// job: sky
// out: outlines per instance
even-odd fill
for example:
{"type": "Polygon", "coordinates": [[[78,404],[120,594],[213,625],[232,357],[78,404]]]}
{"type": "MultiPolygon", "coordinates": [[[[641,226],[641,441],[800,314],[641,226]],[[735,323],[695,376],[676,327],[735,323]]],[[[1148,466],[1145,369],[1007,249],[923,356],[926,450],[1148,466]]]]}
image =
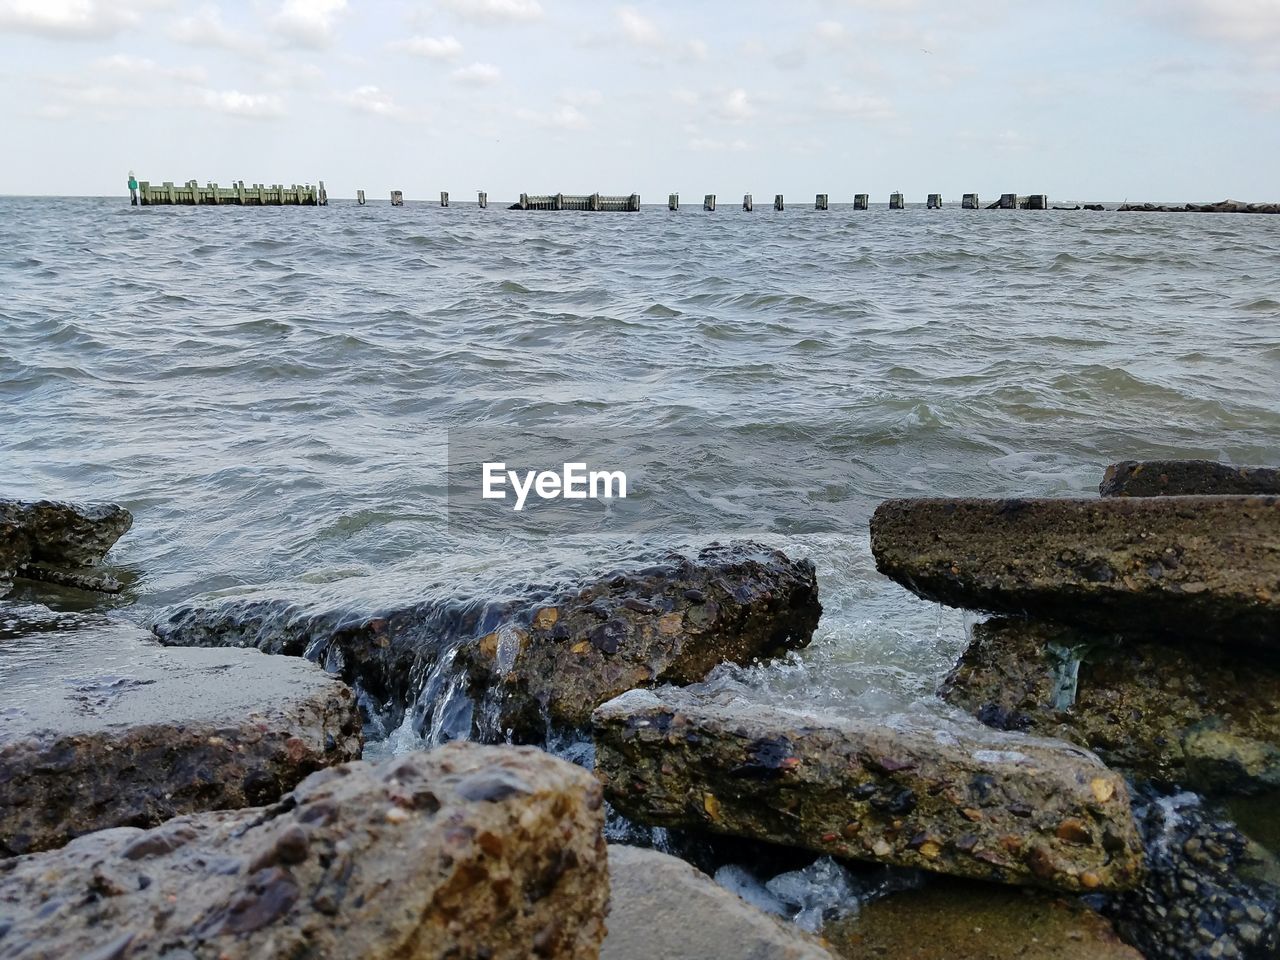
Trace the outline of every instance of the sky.
{"type": "Polygon", "coordinates": [[[403,190],[407,198],[473,200],[480,189],[498,201],[529,193],[639,193],[649,203],[677,190],[686,204],[709,192],[734,205],[749,191],[762,206],[777,192],[808,204],[819,191],[842,203],[865,191],[877,202],[899,189],[914,203],[930,194],[1048,193],[1051,200],[1280,201],[1280,0],[734,0],[640,0],[618,4],[603,0],[224,0],[0,0],[0,194],[119,195],[131,169],[148,181],[324,182],[335,198],[403,190]]]}

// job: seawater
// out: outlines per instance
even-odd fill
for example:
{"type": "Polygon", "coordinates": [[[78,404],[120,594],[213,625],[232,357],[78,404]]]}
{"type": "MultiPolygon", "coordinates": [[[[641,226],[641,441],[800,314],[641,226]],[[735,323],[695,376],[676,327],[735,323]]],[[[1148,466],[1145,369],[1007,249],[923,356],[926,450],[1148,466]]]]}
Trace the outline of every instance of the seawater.
{"type": "MultiPolygon", "coordinates": [[[[588,537],[573,530],[465,530],[447,524],[445,437],[450,429],[475,426],[536,432],[642,430],[690,448],[732,430],[810,449],[841,475],[829,498],[862,522],[881,499],[906,495],[1093,495],[1106,463],[1129,457],[1212,457],[1244,464],[1280,462],[1280,217],[1008,211],[718,211],[645,209],[639,214],[542,213],[335,202],[327,208],[131,208],[119,199],[0,199],[0,496],[119,500],[137,520],[112,557],[132,578],[117,615],[145,621],[163,607],[197,597],[256,593],[368,607],[398,600],[514,593],[524,583],[557,583],[656,549],[696,547],[711,537],[695,499],[679,502],[661,536],[588,537]]],[[[816,563],[825,615],[812,647],[782,662],[729,672],[727,679],[778,703],[874,712],[939,709],[932,693],[966,642],[967,615],[923,602],[875,574],[865,529],[809,533],[778,521],[788,491],[746,454],[733,467],[737,518],[771,544],[816,563]]],[[[679,466],[696,484],[711,467],[692,456],[679,466]]]]}

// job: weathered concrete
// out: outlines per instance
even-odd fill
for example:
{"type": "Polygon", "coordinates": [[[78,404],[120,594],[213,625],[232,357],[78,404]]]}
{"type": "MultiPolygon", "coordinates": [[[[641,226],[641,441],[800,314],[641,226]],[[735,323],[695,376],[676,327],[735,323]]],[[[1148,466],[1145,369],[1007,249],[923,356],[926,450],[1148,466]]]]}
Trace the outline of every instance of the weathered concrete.
{"type": "Polygon", "coordinates": [[[448,654],[455,668],[464,671],[473,696],[492,700],[493,712],[476,711],[495,726],[473,728],[476,738],[502,737],[509,728],[520,741],[535,742],[545,736],[548,720],[559,726],[586,727],[593,707],[632,687],[695,682],[721,662],[748,663],[808,644],[821,612],[813,566],[755,543],[708,547],[692,559],[675,555],[652,567],[612,572],[575,590],[534,592],[516,601],[426,603],[351,619],[340,613],[318,614],[276,601],[233,602],[181,609],[154,628],[166,644],[255,646],[268,652],[307,656],[339,667],[343,678],[368,693],[375,704],[395,704],[382,717],[389,729],[397,726],[424,673],[448,654]]]}
{"type": "Polygon", "coordinates": [[[926,599],[987,611],[1033,615],[1124,633],[1172,632],[1229,647],[1252,645],[1275,649],[1280,640],[1280,497],[1193,497],[1076,499],[926,499],[886,501],[877,508],[870,523],[872,548],[879,570],[926,599]]]}
{"type": "Polygon", "coordinates": [[[562,725],[585,729],[595,707],[630,689],[666,683],[687,684],[701,680],[720,663],[746,664],[807,645],[821,615],[814,569],[811,563],[791,561],[783,553],[754,545],[706,548],[694,561],[679,557],[674,563],[604,579],[535,607],[526,628],[499,629],[460,651],[459,660],[469,668],[473,692],[494,692],[504,728],[535,730],[545,727],[545,716],[562,725]]]}
{"type": "Polygon", "coordinates": [[[273,801],[314,770],[359,757],[361,745],[358,711],[349,689],[310,663],[241,650],[170,650],[155,644],[143,630],[129,625],[113,624],[69,631],[46,630],[7,640],[0,661],[0,687],[6,692],[0,715],[0,857],[49,849],[87,832],[124,825],[149,826],[191,811],[239,807],[273,801]]]}
{"type": "Polygon", "coordinates": [[[611,898],[607,935],[600,955],[602,960],[831,960],[831,954],[803,931],[753,907],[680,859],[651,850],[616,845],[609,847],[611,898]]]}
{"type": "Polygon", "coordinates": [[[664,688],[659,691],[632,691],[599,708],[594,714],[597,774],[605,781],[607,797],[621,813],[642,823],[696,828],[946,874],[1075,891],[1125,888],[1138,882],[1142,856],[1123,779],[1085,751],[1061,742],[958,728],[927,727],[906,719],[854,720],[825,716],[806,716],[685,689],[664,688]]]}
{"type": "Polygon", "coordinates": [[[1138,461],[1129,460],[1112,464],[1107,467],[1098,491],[1102,497],[1139,497],[1205,495],[1280,495],[1280,469],[1264,467],[1239,467],[1208,460],[1172,460],[1138,461]]]}
{"type": "MultiPolygon", "coordinates": [[[[92,567],[102,562],[107,552],[131,527],[133,519],[129,511],[115,504],[86,504],[50,501],[21,501],[0,499],[0,598],[9,593],[14,576],[25,575],[28,564],[51,565],[56,568],[71,568],[67,573],[72,576],[77,569],[92,567]]],[[[32,570],[31,575],[40,579],[39,570],[32,570]]]]}
{"type": "Polygon", "coordinates": [[[916,890],[896,892],[862,907],[856,915],[829,924],[823,932],[833,952],[850,960],[889,958],[896,960],[1144,960],[1137,951],[1120,940],[1109,921],[1078,902],[1036,891],[966,881],[938,880],[916,890]]]}
{"type": "Polygon", "coordinates": [[[181,817],[153,830],[117,829],[80,838],[61,850],[0,864],[0,957],[27,960],[77,957],[186,960],[262,960],[266,958],[359,958],[365,960],[596,958],[602,938],[608,883],[600,788],[586,772],[533,749],[495,748],[456,743],[436,751],[397,757],[376,767],[358,762],[316,773],[273,807],[181,817]]]}
{"type": "Polygon", "coordinates": [[[992,726],[1066,739],[1095,750],[1104,761],[1139,778],[1186,784],[1206,793],[1237,792],[1256,793],[1280,789],[1280,669],[1267,663],[1230,655],[1214,648],[1191,650],[1166,644],[1123,640],[1058,624],[1001,618],[974,626],[972,642],[943,686],[942,696],[992,726]]]}

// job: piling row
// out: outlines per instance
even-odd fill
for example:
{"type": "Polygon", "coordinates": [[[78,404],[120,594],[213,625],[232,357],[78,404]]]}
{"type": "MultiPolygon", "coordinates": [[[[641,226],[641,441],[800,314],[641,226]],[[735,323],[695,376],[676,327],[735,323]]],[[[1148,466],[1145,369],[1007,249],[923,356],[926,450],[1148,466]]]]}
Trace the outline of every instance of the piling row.
{"type": "Polygon", "coordinates": [[[231,187],[222,187],[212,182],[200,187],[194,179],[180,186],[168,181],[156,186],[145,180],[136,184],[136,198],[139,205],[164,205],[319,206],[327,205],[328,199],[323,180],[314,186],[310,184],[275,185],[253,184],[247,186],[243,181],[236,181],[231,187]]]}

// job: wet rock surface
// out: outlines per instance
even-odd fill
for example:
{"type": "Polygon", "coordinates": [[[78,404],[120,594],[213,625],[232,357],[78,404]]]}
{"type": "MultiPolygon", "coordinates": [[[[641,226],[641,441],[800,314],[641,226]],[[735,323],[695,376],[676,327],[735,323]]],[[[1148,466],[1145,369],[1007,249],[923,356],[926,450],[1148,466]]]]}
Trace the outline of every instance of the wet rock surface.
{"type": "Polygon", "coordinates": [[[609,847],[611,898],[607,935],[600,955],[602,960],[831,960],[831,954],[803,931],[753,907],[683,861],[652,850],[614,845],[609,847]]]}
{"type": "Polygon", "coordinates": [[[928,727],[899,717],[862,720],[802,715],[688,689],[663,688],[657,691],[632,691],[600,707],[594,715],[597,772],[615,809],[638,822],[741,835],[841,856],[969,877],[1074,891],[1126,888],[1138,882],[1142,856],[1124,781],[1086,751],[1061,742],[961,728],[928,727]]]}
{"type": "Polygon", "coordinates": [[[1162,205],[1153,203],[1123,204],[1116,208],[1120,212],[1174,212],[1232,213],[1273,214],[1280,213],[1280,203],[1254,203],[1226,199],[1213,203],[1200,204],[1192,203],[1181,205],[1162,205]]]}
{"type": "MultiPolygon", "coordinates": [[[[455,670],[475,701],[484,703],[467,732],[481,740],[503,739],[509,731],[517,741],[539,742],[546,734],[548,721],[563,727],[585,727],[593,707],[632,687],[697,681],[720,662],[747,663],[806,645],[821,614],[813,565],[750,543],[711,546],[692,558],[674,555],[648,568],[615,571],[573,590],[533,592],[517,601],[428,603],[356,618],[334,613],[317,615],[278,601],[244,601],[178,610],[153,628],[163,643],[187,646],[253,646],[268,652],[304,656],[325,664],[369,695],[385,728],[395,728],[433,670],[455,670]]],[[[416,722],[419,732],[429,725],[439,697],[428,697],[416,722]]]]}
{"type": "Polygon", "coordinates": [[[1138,497],[1206,495],[1280,495],[1280,469],[1265,467],[1240,467],[1207,460],[1172,460],[1138,461],[1128,460],[1107,466],[1099,491],[1102,497],[1138,497]]]}
{"type": "Polygon", "coordinates": [[[938,880],[919,889],[895,893],[864,906],[857,915],[831,923],[823,931],[833,953],[851,960],[890,958],[897,960],[1143,960],[1142,955],[1119,938],[1107,919],[1076,901],[1035,891],[969,881],[938,880]]]}
{"type": "Polygon", "coordinates": [[[586,772],[533,749],[483,747],[459,742],[435,751],[405,755],[375,766],[359,761],[313,774],[280,802],[269,807],[185,816],[148,831],[124,828],[84,836],[58,851],[0,862],[0,958],[7,960],[78,957],[228,960],[285,957],[350,957],[365,960],[595,958],[603,935],[608,882],[600,787],[586,772]]]}
{"type": "Polygon", "coordinates": [[[821,614],[813,564],[792,561],[779,551],[749,545],[707,548],[694,561],[681,557],[668,564],[606,578],[577,591],[565,593],[534,608],[526,626],[511,625],[490,633],[460,652],[474,691],[495,698],[501,727],[536,731],[545,710],[556,723],[586,729],[593,708],[630,689],[666,683],[685,684],[699,681],[720,663],[746,664],[808,645],[821,614]]]}
{"type": "Polygon", "coordinates": [[[9,637],[0,646],[0,685],[6,693],[0,708],[0,857],[53,848],[89,831],[126,825],[151,826],[178,814],[207,809],[242,807],[272,801],[318,768],[358,758],[361,747],[359,714],[350,690],[312,664],[244,650],[170,650],[159,645],[140,627],[91,619],[79,629],[52,628],[9,637]]]}
{"type": "Polygon", "coordinates": [[[1168,633],[1226,646],[1275,647],[1280,635],[1280,497],[1210,496],[1083,499],[919,499],[886,501],[877,508],[871,522],[872,547],[879,570],[922,597],[951,605],[995,612],[1031,615],[1128,634],[1168,633]]]}
{"type": "Polygon", "coordinates": [[[131,527],[133,519],[129,511],[115,504],[84,504],[49,501],[23,501],[0,499],[0,598],[12,589],[14,577],[24,576],[93,589],[99,589],[109,581],[100,581],[98,585],[83,571],[102,562],[107,552],[131,527]]]}
{"type": "Polygon", "coordinates": [[[1184,784],[1206,793],[1257,793],[1280,789],[1280,669],[1255,658],[1241,658],[1213,648],[1193,650],[1166,643],[1131,641],[1056,624],[999,617],[974,626],[971,643],[942,687],[942,697],[993,727],[1067,739],[1095,751],[1107,763],[1141,779],[1184,784]]]}
{"type": "Polygon", "coordinates": [[[1232,825],[1206,810],[1192,793],[1175,796],[1150,798],[1135,808],[1146,847],[1146,873],[1144,883],[1136,889],[1099,902],[1104,912],[1111,916],[1119,933],[1151,960],[1259,960],[1280,956],[1280,888],[1249,878],[1250,868],[1262,852],[1232,825]]]}

